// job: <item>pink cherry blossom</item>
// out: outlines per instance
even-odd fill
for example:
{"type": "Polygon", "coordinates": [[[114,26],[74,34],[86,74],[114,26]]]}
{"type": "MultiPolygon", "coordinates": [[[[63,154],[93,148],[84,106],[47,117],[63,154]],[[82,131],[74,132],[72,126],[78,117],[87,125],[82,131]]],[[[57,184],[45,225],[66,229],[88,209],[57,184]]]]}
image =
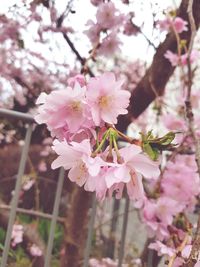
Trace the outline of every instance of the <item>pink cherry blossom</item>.
{"type": "Polygon", "coordinates": [[[165,239],[170,236],[167,227],[167,226],[171,224],[175,215],[176,215],[184,209],[184,205],[170,198],[165,196],[162,196],[156,200],[150,200],[146,199],[144,203],[144,207],[142,211],[142,218],[147,227],[148,232],[150,237],[156,236],[157,239],[161,240],[165,239]]]}
{"type": "Polygon", "coordinates": [[[163,19],[165,20],[161,20],[157,21],[157,24],[161,31],[168,31],[171,23],[170,24],[170,19],[168,18],[163,19]]]}
{"type": "MultiPolygon", "coordinates": [[[[198,51],[194,49],[191,51],[190,58],[190,62],[191,64],[195,62],[199,58],[200,54],[199,51],[198,51]]],[[[187,61],[188,55],[187,52],[185,55],[184,53],[181,57],[181,61],[182,65],[187,65],[187,61]]]]}
{"type": "Polygon", "coordinates": [[[110,188],[110,193],[117,190],[119,198],[120,196],[119,192],[122,192],[124,187],[123,184],[125,184],[127,188],[127,192],[130,199],[137,200],[142,200],[144,197],[144,191],[142,181],[142,175],[147,178],[155,178],[159,176],[160,172],[158,166],[158,164],[152,161],[144,155],[140,154],[141,152],[141,148],[135,145],[131,145],[126,147],[119,150],[119,152],[122,158],[123,164],[117,164],[116,166],[109,168],[105,175],[105,181],[108,188],[110,188]]]}
{"type": "Polygon", "coordinates": [[[168,59],[170,62],[172,66],[177,66],[179,63],[179,59],[178,55],[174,53],[169,50],[167,50],[167,51],[164,55],[164,57],[168,59]]]}
{"type": "Polygon", "coordinates": [[[87,191],[93,192],[95,191],[97,199],[100,201],[103,201],[105,199],[107,192],[108,189],[105,180],[105,169],[107,168],[102,168],[98,175],[96,176],[89,176],[85,184],[84,189],[87,191]]]}
{"type": "Polygon", "coordinates": [[[52,133],[56,133],[56,131],[63,129],[64,131],[68,131],[71,133],[75,133],[82,126],[83,126],[86,121],[86,106],[84,101],[85,97],[86,87],[81,87],[77,82],[73,88],[69,87],[64,90],[57,90],[48,95],[44,93],[41,94],[37,101],[37,104],[41,104],[38,109],[38,115],[36,115],[35,119],[39,124],[46,123],[49,129],[52,133]]]}
{"type": "Polygon", "coordinates": [[[23,241],[23,234],[24,232],[23,225],[18,224],[14,224],[12,230],[12,232],[11,237],[12,241],[11,243],[14,248],[15,246],[23,241]]]}
{"type": "Polygon", "coordinates": [[[171,114],[167,114],[162,117],[162,120],[167,129],[172,130],[178,131],[182,130],[182,131],[186,130],[186,125],[185,121],[181,118],[179,118],[176,116],[170,113],[171,114]]]}
{"type": "MultiPolygon", "coordinates": [[[[166,57],[170,62],[172,66],[176,66],[180,64],[184,66],[187,65],[187,61],[188,55],[187,53],[183,54],[179,57],[178,54],[176,54],[170,51],[171,50],[166,50],[168,51],[164,54],[165,59],[166,57]]],[[[190,62],[191,64],[195,62],[199,57],[199,52],[195,50],[192,50],[190,57],[190,62]]]]}
{"type": "Polygon", "coordinates": [[[33,257],[38,257],[42,256],[42,251],[36,244],[32,244],[29,249],[30,253],[33,257]]]}
{"type": "Polygon", "coordinates": [[[90,40],[91,43],[95,45],[96,45],[99,40],[100,32],[101,32],[101,28],[99,24],[95,23],[91,20],[89,20],[86,25],[87,27],[88,25],[89,29],[85,31],[84,32],[90,40]]]}
{"type": "Polygon", "coordinates": [[[121,50],[120,49],[119,47],[122,43],[118,37],[115,31],[112,32],[102,40],[102,42],[98,50],[98,54],[101,55],[103,55],[107,57],[112,57],[114,53],[115,53],[121,50]]]}
{"type": "Polygon", "coordinates": [[[163,20],[159,20],[157,24],[159,26],[160,30],[164,31],[168,31],[171,27],[172,28],[178,33],[182,33],[180,32],[186,31],[188,30],[187,25],[188,24],[186,20],[185,22],[182,18],[178,17],[174,17],[176,18],[171,19],[173,18],[167,18],[163,20]]]}
{"type": "Polygon", "coordinates": [[[104,73],[101,77],[91,78],[88,84],[87,98],[87,102],[91,109],[92,117],[94,122],[96,126],[100,126],[102,121],[107,123],[116,124],[118,115],[127,113],[127,107],[129,103],[130,92],[121,89],[123,82],[121,81],[116,81],[115,75],[112,73],[104,73]]]}
{"type": "Polygon", "coordinates": [[[170,198],[163,196],[159,198],[156,204],[156,216],[158,219],[166,224],[170,225],[171,224],[173,220],[173,216],[182,211],[184,207],[184,205],[183,204],[176,201],[170,198]]]}
{"type": "Polygon", "coordinates": [[[175,162],[168,162],[166,167],[166,171],[164,172],[162,182],[161,180],[161,185],[164,195],[176,200],[180,203],[191,208],[195,205],[195,196],[199,195],[200,189],[200,184],[197,172],[197,168],[194,155],[189,156],[185,155],[178,155],[174,161],[175,162]],[[183,177],[185,178],[183,182],[183,177]]]}
{"type": "Polygon", "coordinates": [[[176,257],[173,263],[173,267],[179,267],[184,266],[182,265],[186,262],[180,257],[176,257]]]}
{"type": "Polygon", "coordinates": [[[117,15],[117,13],[118,11],[112,1],[107,3],[103,3],[98,6],[97,15],[96,13],[97,22],[101,27],[101,28],[105,29],[109,29],[118,25],[119,24],[121,24],[123,20],[123,16],[117,15]]]}
{"type": "Polygon", "coordinates": [[[53,146],[53,150],[59,155],[57,159],[52,162],[52,168],[54,169],[62,166],[67,170],[71,169],[70,170],[68,175],[70,180],[73,182],[75,182],[80,186],[82,186],[87,180],[90,176],[97,176],[100,171],[101,166],[106,165],[106,164],[98,155],[94,158],[91,157],[92,152],[91,150],[90,141],[87,139],[80,143],[72,142],[69,144],[65,141],[59,142],[61,141],[56,140],[54,141],[53,146]]]}
{"type": "Polygon", "coordinates": [[[157,251],[159,257],[160,256],[167,255],[167,256],[171,257],[176,253],[175,249],[172,248],[167,246],[158,240],[156,242],[152,243],[148,246],[149,248],[157,251]]]}
{"type": "Polygon", "coordinates": [[[46,172],[47,170],[47,165],[45,161],[41,161],[38,165],[38,170],[41,172],[46,172]]]}
{"type": "Polygon", "coordinates": [[[186,20],[185,22],[182,18],[178,17],[176,17],[173,21],[173,25],[177,33],[182,33],[180,32],[186,31],[188,30],[187,25],[188,24],[186,20]]]}
{"type": "Polygon", "coordinates": [[[77,82],[81,87],[87,86],[86,85],[86,80],[84,76],[80,74],[75,75],[74,77],[70,77],[67,82],[68,82],[68,85],[73,88],[77,82]]]}
{"type": "Polygon", "coordinates": [[[140,32],[140,28],[131,21],[131,19],[130,19],[128,20],[127,20],[124,26],[124,32],[123,32],[124,34],[129,36],[133,35],[135,36],[140,32]]]}

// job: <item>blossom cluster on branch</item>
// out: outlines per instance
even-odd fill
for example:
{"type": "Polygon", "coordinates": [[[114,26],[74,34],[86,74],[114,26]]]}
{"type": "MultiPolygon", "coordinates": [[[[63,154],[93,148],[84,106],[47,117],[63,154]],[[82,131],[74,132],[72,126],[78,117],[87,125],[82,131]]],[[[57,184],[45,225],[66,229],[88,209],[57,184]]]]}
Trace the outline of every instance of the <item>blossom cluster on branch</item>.
{"type": "Polygon", "coordinates": [[[124,187],[126,187],[130,199],[143,200],[144,196],[144,191],[142,183],[142,176],[152,179],[159,176],[159,164],[149,159],[147,155],[142,154],[142,148],[134,143],[122,148],[118,146],[117,139],[120,134],[114,126],[117,122],[117,117],[122,114],[126,114],[129,101],[130,93],[122,88],[122,81],[116,79],[114,73],[106,73],[98,77],[92,78],[86,83],[84,76],[77,76],[69,79],[69,87],[64,90],[55,91],[48,95],[42,93],[38,99],[37,103],[41,104],[38,109],[38,114],[35,120],[40,123],[46,123],[53,136],[56,138],[53,144],[53,150],[58,154],[58,158],[52,163],[52,168],[57,168],[62,166],[69,171],[69,179],[80,186],[84,186],[85,190],[90,191],[95,191],[98,199],[104,199],[107,194],[111,196],[114,192],[117,198],[121,198],[124,187]]]}

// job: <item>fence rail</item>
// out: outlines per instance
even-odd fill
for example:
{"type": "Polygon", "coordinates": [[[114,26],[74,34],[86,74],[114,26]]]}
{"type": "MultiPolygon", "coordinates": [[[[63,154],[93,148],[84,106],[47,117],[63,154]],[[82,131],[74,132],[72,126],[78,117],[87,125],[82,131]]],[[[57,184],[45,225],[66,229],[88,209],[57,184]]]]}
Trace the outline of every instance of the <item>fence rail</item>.
{"type": "MultiPolygon", "coordinates": [[[[20,208],[18,208],[18,203],[21,186],[21,179],[24,174],[25,166],[28,154],[29,147],[31,140],[32,131],[32,127],[35,121],[31,114],[26,114],[19,112],[0,108],[0,118],[12,119],[16,119],[21,120],[25,122],[29,125],[26,132],[25,141],[22,151],[18,172],[14,193],[11,203],[10,211],[9,220],[7,228],[6,236],[1,263],[1,267],[6,267],[10,247],[12,230],[13,225],[15,221],[16,212],[20,212],[20,208]]],[[[64,177],[65,173],[62,167],[59,172],[59,177],[58,179],[56,192],[53,211],[52,215],[46,216],[51,220],[51,224],[49,233],[49,237],[46,251],[44,267],[51,267],[51,256],[53,247],[54,235],[56,224],[58,220],[59,208],[62,192],[64,177]]],[[[83,267],[88,267],[89,258],[91,253],[92,245],[92,236],[94,228],[97,204],[95,196],[93,199],[92,208],[90,216],[90,220],[88,228],[88,235],[87,237],[83,263],[83,267]]],[[[121,267],[123,262],[125,243],[127,228],[129,208],[129,201],[130,200],[126,199],[125,208],[123,218],[121,237],[121,241],[119,250],[118,263],[118,267],[121,267]]]]}

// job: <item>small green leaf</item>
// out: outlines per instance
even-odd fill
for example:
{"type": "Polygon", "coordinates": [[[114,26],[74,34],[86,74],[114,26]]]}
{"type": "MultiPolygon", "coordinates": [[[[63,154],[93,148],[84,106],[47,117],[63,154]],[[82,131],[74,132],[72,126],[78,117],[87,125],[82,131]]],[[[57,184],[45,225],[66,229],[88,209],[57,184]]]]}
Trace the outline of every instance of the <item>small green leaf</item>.
{"type": "Polygon", "coordinates": [[[157,141],[156,139],[157,143],[162,144],[160,145],[166,146],[170,144],[172,144],[170,143],[174,140],[175,136],[175,133],[171,132],[168,133],[162,137],[157,139],[157,141]]]}
{"type": "Polygon", "coordinates": [[[157,160],[158,156],[158,151],[157,149],[153,149],[149,143],[145,143],[144,145],[143,143],[143,148],[144,152],[146,152],[149,157],[153,160],[155,160],[153,161],[157,160]]]}

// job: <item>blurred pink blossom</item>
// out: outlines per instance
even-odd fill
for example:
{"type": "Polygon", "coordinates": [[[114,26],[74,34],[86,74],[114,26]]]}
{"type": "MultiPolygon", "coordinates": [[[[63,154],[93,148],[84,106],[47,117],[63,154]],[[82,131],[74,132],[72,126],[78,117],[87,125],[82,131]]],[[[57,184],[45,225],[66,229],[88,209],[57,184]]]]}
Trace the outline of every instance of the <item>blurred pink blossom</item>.
{"type": "Polygon", "coordinates": [[[23,225],[18,224],[14,224],[12,229],[11,240],[12,238],[11,245],[14,247],[18,244],[22,242],[23,240],[23,234],[24,232],[23,225]]]}
{"type": "Polygon", "coordinates": [[[32,244],[29,249],[30,253],[33,257],[38,257],[42,256],[42,251],[36,244],[32,244]]]}
{"type": "MultiPolygon", "coordinates": [[[[165,59],[166,57],[170,62],[172,66],[176,66],[180,64],[184,66],[187,65],[187,61],[188,55],[187,53],[183,54],[179,57],[178,54],[176,54],[170,51],[171,50],[166,50],[168,51],[164,54],[165,59]]],[[[199,52],[195,50],[192,50],[190,57],[190,62],[191,64],[195,62],[199,57],[199,52]]]]}
{"type": "Polygon", "coordinates": [[[184,31],[187,31],[188,29],[187,25],[188,23],[189,22],[185,21],[181,18],[180,17],[176,17],[173,21],[173,23],[172,21],[174,27],[176,31],[176,32],[180,33],[184,31]]]}
{"type": "Polygon", "coordinates": [[[118,37],[115,31],[113,31],[103,39],[101,44],[97,51],[99,55],[103,55],[107,57],[112,57],[114,53],[120,51],[120,47],[119,47],[122,43],[118,37]]]}
{"type": "Polygon", "coordinates": [[[174,30],[178,33],[183,33],[181,32],[186,31],[188,30],[187,23],[188,25],[187,21],[186,21],[179,17],[174,17],[176,18],[167,18],[163,20],[158,21],[157,25],[159,26],[160,30],[164,31],[168,31],[170,28],[174,28],[174,30]]]}
{"type": "Polygon", "coordinates": [[[148,246],[149,248],[157,251],[159,257],[160,256],[167,255],[167,256],[171,257],[176,253],[175,249],[172,248],[167,246],[158,240],[156,242],[152,243],[148,246]]]}
{"type": "Polygon", "coordinates": [[[117,15],[118,10],[116,8],[113,2],[109,1],[111,2],[105,3],[103,3],[98,6],[97,15],[96,13],[97,22],[101,27],[103,29],[109,29],[116,26],[120,24],[122,24],[124,18],[123,15],[117,15]]]}

